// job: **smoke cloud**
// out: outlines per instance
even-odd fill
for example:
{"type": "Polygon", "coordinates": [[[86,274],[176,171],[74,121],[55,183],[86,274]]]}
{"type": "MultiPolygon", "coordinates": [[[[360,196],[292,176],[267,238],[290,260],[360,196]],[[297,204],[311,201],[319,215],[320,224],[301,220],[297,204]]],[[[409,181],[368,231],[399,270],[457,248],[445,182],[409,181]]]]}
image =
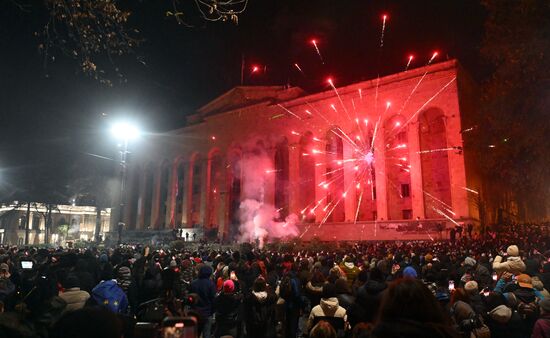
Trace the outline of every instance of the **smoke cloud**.
{"type": "Polygon", "coordinates": [[[286,217],[284,221],[276,221],[280,219],[279,213],[274,205],[265,202],[266,187],[275,184],[275,173],[273,159],[266,153],[262,142],[257,142],[250,151],[246,152],[241,160],[240,167],[242,171],[243,184],[242,199],[239,210],[240,225],[238,241],[243,242],[257,242],[262,248],[266,241],[277,238],[296,236],[299,234],[296,224],[299,218],[293,214],[286,217]]]}

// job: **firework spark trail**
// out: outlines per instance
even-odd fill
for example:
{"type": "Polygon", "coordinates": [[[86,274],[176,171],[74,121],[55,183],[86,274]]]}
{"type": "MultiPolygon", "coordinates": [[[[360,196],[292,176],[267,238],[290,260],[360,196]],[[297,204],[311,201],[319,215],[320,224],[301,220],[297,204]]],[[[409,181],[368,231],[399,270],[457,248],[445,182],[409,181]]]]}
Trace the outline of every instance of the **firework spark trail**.
{"type": "Polygon", "coordinates": [[[362,91],[362,90],[360,87],[358,90],[359,97],[361,101],[363,100],[362,91]]]}
{"type": "Polygon", "coordinates": [[[382,48],[384,44],[384,35],[386,26],[386,22],[387,16],[385,13],[383,16],[383,19],[381,33],[380,44],[380,48],[382,48]]]}
{"type": "Polygon", "coordinates": [[[328,124],[333,124],[323,115],[322,115],[320,111],[314,107],[311,103],[307,102],[305,103],[315,112],[328,124]]]}
{"type": "MultiPolygon", "coordinates": [[[[429,70],[426,70],[423,74],[422,76],[413,88],[411,92],[406,99],[403,104],[401,108],[398,113],[398,114],[402,112],[403,111],[410,100],[412,96],[416,91],[426,76],[428,74],[429,70]]],[[[426,65],[427,66],[429,66],[438,54],[439,53],[435,52],[434,53],[426,65]]]]}
{"type": "Polygon", "coordinates": [[[479,192],[476,191],[472,189],[465,187],[460,187],[463,189],[469,192],[473,193],[477,195],[479,195],[479,192]]]}
{"type": "Polygon", "coordinates": [[[414,57],[413,55],[410,55],[408,59],[408,61],[405,68],[405,71],[407,71],[414,57]]]}
{"type": "Polygon", "coordinates": [[[323,65],[325,63],[322,56],[320,51],[317,45],[317,41],[314,39],[312,40],[311,41],[311,42],[313,45],[323,65]]]}
{"type": "Polygon", "coordinates": [[[447,215],[443,212],[438,209],[436,209],[436,208],[432,206],[432,209],[449,220],[456,225],[459,226],[459,224],[453,219],[447,215]]]}
{"type": "Polygon", "coordinates": [[[418,154],[422,154],[438,152],[445,152],[453,150],[457,150],[457,148],[455,147],[447,147],[449,148],[444,148],[434,149],[419,151],[415,152],[418,154]]]}
{"type": "Polygon", "coordinates": [[[284,110],[288,113],[300,120],[302,120],[302,118],[285,107],[280,104],[277,104],[277,106],[278,106],[284,110]]]}
{"type": "Polygon", "coordinates": [[[349,114],[340,95],[331,78],[330,77],[327,81],[330,85],[338,98],[341,105],[348,118],[349,121],[353,121],[352,120],[349,114]]]}
{"type": "Polygon", "coordinates": [[[374,149],[374,144],[376,139],[377,133],[378,128],[381,121],[381,119],[386,113],[389,109],[391,105],[392,104],[386,104],[386,108],[384,112],[379,116],[378,120],[375,125],[371,146],[371,149],[374,149]]]}
{"type": "Polygon", "coordinates": [[[298,63],[294,63],[295,68],[297,68],[297,69],[301,74],[305,76],[305,74],[301,68],[298,63]]]}
{"type": "Polygon", "coordinates": [[[456,76],[443,86],[418,109],[405,123],[400,126],[395,134],[396,135],[416,117],[424,108],[449,86],[456,80],[456,76]]]}
{"type": "Polygon", "coordinates": [[[427,195],[434,200],[440,203],[444,206],[454,215],[455,215],[455,213],[448,209],[452,209],[452,207],[444,202],[437,198],[431,194],[423,190],[423,193],[427,195]]]}
{"type": "Polygon", "coordinates": [[[356,211],[354,223],[355,225],[357,222],[359,213],[361,204],[362,203],[362,199],[364,191],[362,188],[360,195],[360,196],[358,200],[357,210],[356,211]]]}

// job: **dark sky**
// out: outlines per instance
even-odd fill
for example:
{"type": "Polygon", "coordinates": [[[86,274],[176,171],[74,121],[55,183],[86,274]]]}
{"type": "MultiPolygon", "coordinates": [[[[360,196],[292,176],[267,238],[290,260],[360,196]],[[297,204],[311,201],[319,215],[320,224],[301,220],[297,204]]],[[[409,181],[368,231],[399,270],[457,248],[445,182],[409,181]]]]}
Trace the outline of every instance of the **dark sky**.
{"type": "Polygon", "coordinates": [[[355,0],[250,0],[248,9],[239,18],[239,24],[203,21],[192,8],[185,8],[185,19],[192,27],[181,26],[164,14],[172,1],[166,0],[127,1],[134,12],[129,23],[140,30],[143,43],[131,54],[115,61],[128,82],[119,84],[115,79],[112,89],[80,74],[77,63],[52,49],[55,60],[46,64],[37,47],[42,41],[33,33],[42,29],[46,18],[40,8],[33,8],[28,12],[21,11],[8,1],[0,3],[0,184],[5,193],[30,182],[22,178],[34,177],[58,183],[75,174],[73,163],[102,161],[82,154],[88,152],[114,157],[115,145],[107,135],[108,121],[119,114],[137,118],[147,131],[159,131],[177,128],[183,124],[184,116],[240,82],[241,54],[246,58],[245,80],[246,84],[294,84],[310,91],[323,90],[323,80],[329,74],[341,85],[403,70],[409,53],[416,55],[414,66],[424,65],[435,49],[439,50],[443,58],[458,58],[477,78],[481,68],[477,50],[483,33],[484,10],[476,0],[379,1],[355,0]],[[379,49],[381,14],[389,13],[383,51],[379,49]],[[314,37],[317,41],[326,64],[321,63],[309,41],[314,37]],[[250,75],[251,64],[265,65],[268,72],[250,75]],[[300,75],[292,65],[299,63],[307,76],[300,75]]]}

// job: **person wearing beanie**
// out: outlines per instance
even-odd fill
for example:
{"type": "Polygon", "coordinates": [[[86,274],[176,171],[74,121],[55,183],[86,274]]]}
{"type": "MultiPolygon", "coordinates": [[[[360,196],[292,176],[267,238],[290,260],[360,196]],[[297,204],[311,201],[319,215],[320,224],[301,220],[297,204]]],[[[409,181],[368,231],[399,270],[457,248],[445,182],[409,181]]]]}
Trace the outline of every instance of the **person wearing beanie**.
{"type": "Polygon", "coordinates": [[[235,283],[231,280],[226,280],[223,284],[222,290],[215,298],[214,303],[216,323],[214,332],[216,337],[228,336],[237,337],[240,331],[240,325],[241,319],[239,315],[240,313],[240,305],[242,298],[241,294],[235,292],[235,283]]]}
{"type": "Polygon", "coordinates": [[[77,276],[70,274],[65,279],[62,284],[64,291],[59,293],[59,297],[63,299],[67,304],[63,312],[69,312],[77,310],[83,308],[90,297],[89,293],[80,289],[80,285],[77,276]]]}
{"type": "Polygon", "coordinates": [[[550,299],[545,299],[539,302],[540,316],[535,323],[532,334],[531,338],[541,338],[550,337],[550,299]]]}
{"type": "Polygon", "coordinates": [[[475,281],[469,281],[464,285],[464,289],[466,293],[468,296],[472,296],[476,294],[479,294],[478,285],[479,284],[475,281]]]}
{"type": "Polygon", "coordinates": [[[502,263],[503,257],[499,255],[496,256],[493,262],[493,268],[499,275],[505,272],[509,272],[515,275],[518,275],[522,273],[526,270],[526,266],[519,255],[519,248],[515,245],[510,245],[507,249],[506,253],[508,257],[505,262],[502,263]]]}
{"type": "Polygon", "coordinates": [[[323,296],[321,299],[320,304],[312,308],[306,326],[308,333],[316,323],[316,317],[329,317],[340,318],[343,324],[342,329],[347,327],[347,316],[346,309],[339,305],[338,297],[337,299],[336,294],[336,288],[334,284],[328,283],[323,286],[323,296]]]}
{"type": "Polygon", "coordinates": [[[403,277],[406,278],[413,278],[413,279],[417,278],[417,273],[415,269],[413,267],[409,266],[403,270],[403,277]]]}

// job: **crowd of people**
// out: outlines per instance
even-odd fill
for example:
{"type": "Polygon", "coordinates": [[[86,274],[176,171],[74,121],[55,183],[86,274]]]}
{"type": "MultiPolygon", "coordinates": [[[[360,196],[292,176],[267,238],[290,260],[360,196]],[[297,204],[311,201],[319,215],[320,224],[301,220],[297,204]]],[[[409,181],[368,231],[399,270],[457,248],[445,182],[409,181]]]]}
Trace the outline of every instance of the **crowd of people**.
{"type": "Polygon", "coordinates": [[[462,236],[452,241],[369,241],[328,246],[323,250],[303,246],[284,251],[271,247],[264,248],[216,249],[207,245],[180,249],[125,245],[114,248],[91,247],[86,249],[14,247],[0,247],[0,337],[159,337],[177,337],[162,329],[164,318],[192,317],[196,322],[197,337],[379,337],[550,337],[550,239],[546,227],[516,226],[514,231],[484,236],[462,236]]]}

